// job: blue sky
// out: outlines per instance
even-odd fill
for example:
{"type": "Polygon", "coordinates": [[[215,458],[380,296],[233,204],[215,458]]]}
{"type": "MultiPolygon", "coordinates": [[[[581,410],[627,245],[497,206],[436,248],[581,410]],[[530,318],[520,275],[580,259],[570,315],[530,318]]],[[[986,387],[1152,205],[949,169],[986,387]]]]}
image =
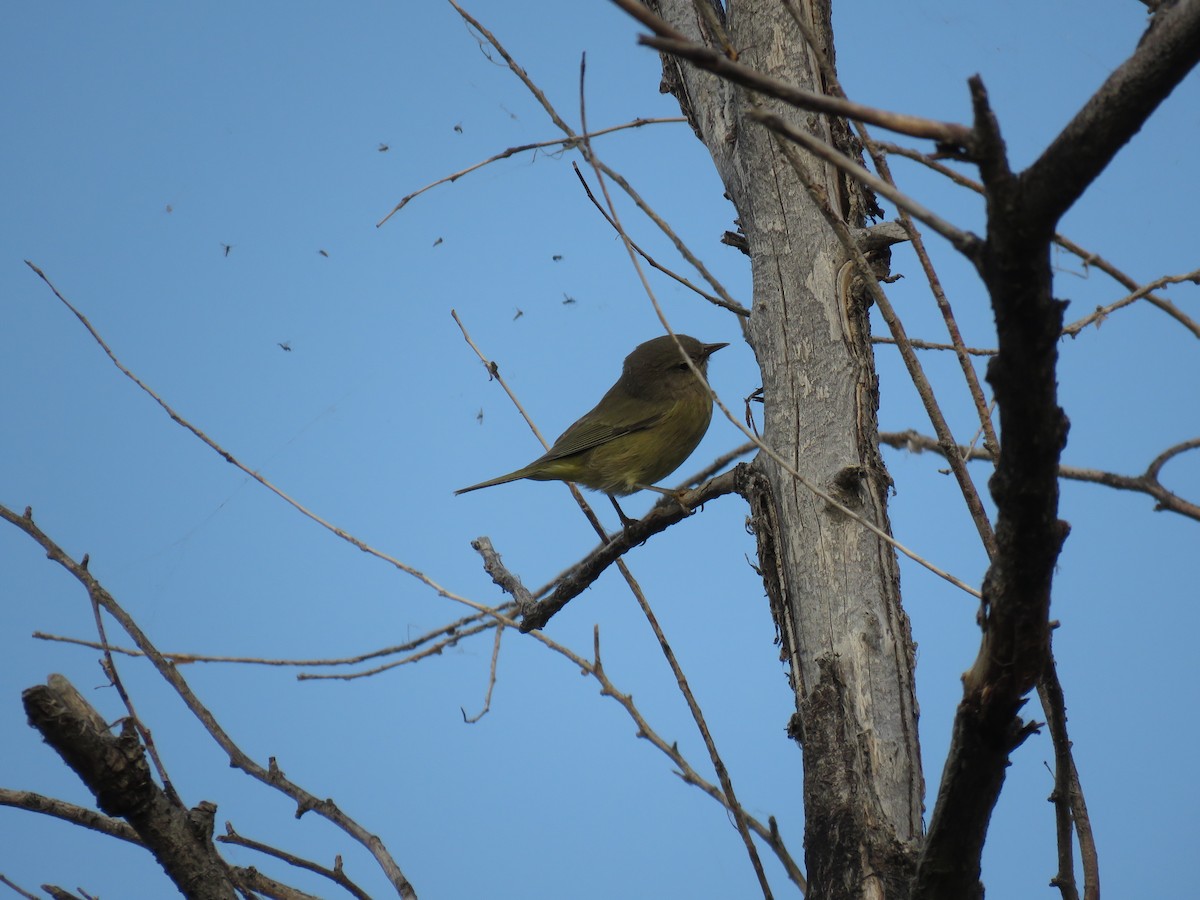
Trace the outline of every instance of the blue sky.
{"type": "MultiPolygon", "coordinates": [[[[21,260],[37,263],[137,374],[199,428],[318,514],[478,603],[500,600],[468,542],[485,533],[527,585],[541,585],[592,547],[595,539],[561,485],[524,482],[455,498],[452,490],[525,464],[540,448],[451,321],[454,308],[548,436],[556,435],[606,390],[628,350],[661,330],[621,246],[582,194],[566,156],[542,153],[509,159],[420,197],[380,228],[375,225],[403,195],[510,146],[556,137],[555,129],[508,69],[490,60],[448,4],[428,3],[14,6],[0,41],[4,72],[0,252],[0,501],[33,509],[38,522],[107,586],[164,650],[293,658],[345,656],[400,642],[456,618],[465,611],[317,527],[182,431],[122,375],[21,260]]],[[[183,672],[243,748],[341,807],[383,838],[422,896],[749,896],[756,884],[729,819],[712,801],[682,784],[619,709],[568,663],[525,638],[506,635],[491,713],[469,726],[487,687],[491,637],[371,679],[297,683],[294,670],[193,664],[183,672]]],[[[1066,483],[1061,513],[1073,526],[1055,581],[1056,645],[1079,766],[1100,845],[1105,889],[1114,896],[1183,896],[1186,876],[1154,862],[1185,857],[1195,839],[1196,776],[1169,750],[1196,744],[1196,523],[1154,511],[1148,497],[1066,483]]],[[[941,119],[968,120],[967,76],[984,75],[1016,166],[1026,165],[1137,42],[1145,17],[1136,3],[866,4],[837,10],[841,78],[855,100],[941,119]]],[[[757,816],[775,815],[796,856],[802,855],[799,752],[782,733],[792,706],[740,501],[728,496],[628,557],[687,670],[744,804],[757,816]]],[[[1165,446],[1198,435],[1196,337],[1141,303],[1062,345],[1061,401],[1073,423],[1065,462],[1135,475],[1165,446]]],[[[90,796],[24,722],[19,691],[62,671],[113,720],[122,713],[90,650],[33,640],[32,631],[92,638],[87,596],[21,533],[0,528],[0,720],[6,765],[0,783],[90,805],[90,796]]],[[[1195,268],[1193,155],[1200,136],[1200,79],[1193,73],[1065,220],[1060,230],[1143,281],[1195,268]]],[[[471,6],[576,125],[579,55],[586,50],[588,119],[593,128],[679,112],[658,90],[659,64],[615,6],[491,1],[471,6]]],[[[286,799],[238,775],[144,664],[121,669],[186,801],[211,800],[240,833],[327,861],[342,852],[350,875],[379,897],[387,894],[367,855],[312,815],[296,821],[286,799]]],[[[597,141],[597,152],[636,185],[743,303],[751,300],[745,258],[716,242],[733,218],[706,153],[684,125],[659,125],[597,141]]],[[[548,633],[587,656],[599,623],[608,674],[704,773],[710,769],[656,643],[612,572],[555,619],[548,633]]],[[[28,813],[0,808],[0,871],[29,890],[46,881],[122,898],[162,897],[171,887],[146,853],[28,813]]],[[[906,563],[902,587],[916,638],[926,780],[935,791],[960,682],[978,644],[972,601],[906,563]]],[[[1016,752],[984,858],[989,897],[1055,896],[1049,740],[1040,735],[1016,752]]],[[[976,584],[985,565],[961,500],[936,459],[887,451],[897,538],[976,584]]],[[[760,381],[733,319],[659,277],[653,285],[676,330],[733,345],[713,358],[710,380],[735,411],[760,381]]],[[[993,342],[986,295],[966,265],[930,236],[968,344],[993,342]]],[[[914,258],[898,249],[891,294],[912,335],[944,339],[914,258]]],[[[981,228],[980,202],[897,160],[901,187],[963,227],[981,228]]],[[[930,430],[893,351],[879,348],[883,428],[930,430]]],[[[1057,289],[1073,319],[1126,293],[1098,272],[1062,255],[1057,289]]],[[[950,360],[923,356],[960,440],[972,437],[970,406],[950,360]]],[[[1185,497],[1200,497],[1200,462],[1192,455],[1165,468],[1163,479],[1185,497]]],[[[719,418],[682,475],[742,441],[719,418]]],[[[243,850],[228,856],[327,896],[330,888],[243,850]]],[[[624,207],[634,237],[674,265],[666,243],[624,207]]],[[[1195,318],[1200,288],[1180,285],[1167,293],[1195,318]]],[[[766,862],[778,897],[789,892],[776,864],[766,862]]]]}

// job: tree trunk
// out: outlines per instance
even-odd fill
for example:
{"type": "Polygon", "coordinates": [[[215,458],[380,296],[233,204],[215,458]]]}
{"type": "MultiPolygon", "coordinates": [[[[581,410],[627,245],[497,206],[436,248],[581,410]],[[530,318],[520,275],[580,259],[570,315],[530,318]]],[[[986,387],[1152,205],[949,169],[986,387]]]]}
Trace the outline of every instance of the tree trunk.
{"type": "MultiPolygon", "coordinates": [[[[797,699],[789,733],[803,748],[806,859],[812,899],[906,897],[922,832],[923,779],[920,766],[914,679],[914,651],[908,621],[901,606],[895,552],[858,522],[826,504],[766,454],[760,452],[748,488],[761,565],[797,699]]],[[[754,293],[747,334],[762,369],[766,443],[799,474],[890,534],[885,500],[890,481],[879,454],[876,416],[878,396],[866,305],[855,295],[845,252],[822,211],[769,132],[745,116],[756,105],[831,143],[846,144],[844,126],[735,87],[685,63],[664,56],[664,89],[672,92],[710,152],[738,214],[751,259],[754,293]]],[[[822,90],[818,60],[780,0],[731,2],[728,21],[714,4],[713,15],[698,16],[693,0],[666,0],[649,5],[688,37],[734,53],[751,67],[809,90],[822,90]]],[[[824,201],[852,230],[860,227],[874,200],[810,157],[804,164],[824,201]]],[[[826,4],[796,3],[832,63],[832,31],[826,4]]]]}

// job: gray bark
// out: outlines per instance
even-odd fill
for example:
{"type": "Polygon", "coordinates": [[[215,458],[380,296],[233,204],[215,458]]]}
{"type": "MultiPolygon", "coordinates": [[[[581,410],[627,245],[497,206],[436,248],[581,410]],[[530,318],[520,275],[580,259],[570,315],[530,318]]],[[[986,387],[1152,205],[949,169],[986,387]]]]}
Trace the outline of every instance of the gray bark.
{"type": "MultiPolygon", "coordinates": [[[[919,757],[913,647],[907,618],[901,607],[895,552],[862,525],[828,506],[765,454],[760,454],[746,494],[751,503],[761,565],[792,677],[797,710],[788,731],[803,746],[806,857],[811,898],[878,898],[906,895],[920,838],[924,786],[919,757]]],[[[847,256],[824,215],[769,133],[744,116],[756,104],[831,142],[845,140],[827,118],[806,114],[733,86],[687,64],[664,58],[664,88],[673,91],[713,158],[738,215],[752,265],[754,298],[746,334],[762,369],[766,443],[801,474],[889,533],[886,503],[889,479],[878,452],[876,412],[878,399],[867,313],[844,269],[847,256]]],[[[812,90],[821,90],[819,69],[798,28],[781,2],[733,2],[724,29],[740,60],[762,72],[812,90]]],[[[863,225],[861,211],[873,203],[831,169],[808,160],[810,177],[826,194],[830,208],[852,228],[863,225]]],[[[718,47],[725,43],[709,16],[699,17],[691,0],[667,0],[651,6],[688,37],[718,47]]],[[[831,54],[832,40],[827,7],[801,6],[831,54]]]]}

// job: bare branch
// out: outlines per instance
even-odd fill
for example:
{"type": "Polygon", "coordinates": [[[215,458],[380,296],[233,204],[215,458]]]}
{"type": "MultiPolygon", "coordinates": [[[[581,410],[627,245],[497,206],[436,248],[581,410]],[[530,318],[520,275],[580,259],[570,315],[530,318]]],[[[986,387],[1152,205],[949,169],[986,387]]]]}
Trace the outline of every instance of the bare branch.
{"type": "MultiPolygon", "coordinates": [[[[1059,464],[1058,477],[1076,481],[1095,483],[1121,490],[1133,491],[1146,494],[1157,500],[1155,511],[1171,511],[1200,522],[1200,505],[1180,497],[1163,486],[1157,478],[1162,466],[1173,457],[1189,450],[1200,448],[1200,437],[1173,445],[1154,459],[1141,476],[1130,476],[1099,470],[1059,464]]],[[[933,438],[910,430],[903,432],[885,432],[880,434],[881,443],[915,452],[930,451],[943,456],[942,446],[933,438]]],[[[964,459],[995,461],[988,450],[980,448],[960,447],[959,452],[964,459]]]]}
{"type": "Polygon", "coordinates": [[[485,571],[500,588],[514,598],[519,615],[526,616],[534,607],[536,602],[531,594],[518,577],[513,574],[503,565],[500,555],[494,548],[489,538],[483,535],[470,543],[483,559],[485,571]]]}
{"type": "MultiPolygon", "coordinates": [[[[955,345],[938,343],[909,338],[910,345],[915,349],[954,351],[959,350],[955,345]]],[[[995,355],[998,351],[988,348],[976,348],[963,346],[962,351],[970,355],[990,357],[995,355]]],[[[897,341],[890,337],[873,335],[871,339],[874,344],[896,345],[897,341]]]]}
{"type": "Polygon", "coordinates": [[[134,726],[127,719],[119,737],[111,735],[104,721],[64,677],[53,674],[47,683],[24,690],[22,697],[29,720],[96,797],[99,807],[110,815],[126,819],[174,883],[190,897],[200,900],[233,900],[235,891],[225,866],[211,842],[212,804],[202,804],[189,812],[154,782],[134,726]]]}
{"type": "MultiPolygon", "coordinates": [[[[404,664],[432,655],[437,655],[468,637],[495,626],[495,621],[490,614],[474,613],[404,643],[346,657],[301,659],[251,657],[203,654],[191,652],[162,652],[163,658],[176,665],[192,663],[244,664],[277,667],[327,667],[353,665],[382,657],[391,656],[424,648],[394,665],[404,664]]],[[[99,642],[35,631],[31,636],[36,639],[71,644],[99,650],[104,648],[99,642]]],[[[144,657],[143,653],[135,648],[110,645],[109,651],[131,657],[144,657]]],[[[296,680],[309,680],[326,677],[301,673],[296,680]]],[[[496,611],[504,614],[511,610],[502,604],[496,611]]]]}
{"type": "Polygon", "coordinates": [[[831,96],[811,92],[759,72],[732,59],[723,51],[690,41],[668,23],[651,12],[637,0],[613,0],[617,5],[653,31],[657,37],[641,36],[639,42],[665,53],[685,59],[703,69],[741,86],[778,99],[802,109],[866,122],[914,137],[931,139],[943,144],[965,146],[972,132],[966,126],[887,111],[831,96]]]}
{"type": "Polygon", "coordinates": [[[506,613],[511,611],[512,604],[502,604],[494,608],[486,607],[488,621],[481,621],[450,636],[429,645],[418,651],[398,659],[371,668],[349,673],[302,673],[296,676],[298,681],[335,680],[350,681],[368,677],[406,665],[412,664],[428,658],[441,655],[446,649],[456,646],[463,640],[498,626],[510,624],[511,620],[506,613]]]}
{"type": "MultiPolygon", "coordinates": [[[[403,197],[385,217],[375,224],[379,228],[415,198],[441,185],[454,182],[464,176],[494,163],[525,152],[552,147],[559,147],[563,150],[568,150],[575,146],[584,136],[572,136],[536,142],[510,147],[490,157],[447,176],[442,177],[403,197]]],[[[652,124],[662,124],[685,123],[686,119],[682,117],[665,117],[663,118],[639,118],[627,123],[602,129],[586,136],[588,139],[627,129],[636,128],[652,124]]]]}
{"type": "Polygon", "coordinates": [[[1050,799],[1055,806],[1059,869],[1051,884],[1059,888],[1063,900],[1080,900],[1074,872],[1072,826],[1077,829],[1084,866],[1085,900],[1098,900],[1100,893],[1098,861],[1094,839],[1066,725],[1067,720],[1064,694],[1052,652],[1047,659],[1046,670],[1038,685],[1038,693],[1045,713],[1055,755],[1055,787],[1050,799]]]}
{"type": "Polygon", "coordinates": [[[643,544],[651,537],[692,515],[694,510],[710,500],[737,491],[737,469],[723,473],[696,490],[661,499],[643,518],[630,524],[571,569],[559,582],[556,590],[551,596],[524,611],[520,628],[522,632],[543,628],[551,618],[569,602],[593,584],[606,569],[630,550],[643,544]]]}
{"type": "Polygon", "coordinates": [[[42,900],[39,897],[23,889],[0,873],[0,883],[8,887],[15,892],[28,900],[42,900]]]}
{"type": "MultiPolygon", "coordinates": [[[[662,528],[648,529],[646,524],[656,522],[664,509],[682,519],[689,513],[672,498],[664,498],[640,521],[636,521],[627,529],[604,541],[583,559],[559,573],[535,592],[530,592],[520,584],[520,580],[505,567],[488,539],[482,538],[472,542],[472,547],[484,557],[484,568],[507,594],[515,594],[510,587],[510,579],[520,586],[519,590],[530,597],[530,610],[539,611],[540,605],[532,598],[543,598],[552,592],[560,592],[568,578],[576,578],[583,567],[592,564],[615,543],[623,546],[626,536],[643,534],[642,538],[631,542],[636,546],[662,528]]],[[[691,510],[724,492],[710,492],[710,485],[705,485],[703,491],[688,493],[690,488],[712,479],[733,461],[755,449],[755,445],[748,442],[722,454],[680,483],[672,492],[683,499],[691,510]]],[[[466,624],[479,622],[480,616],[471,616],[430,633],[436,636],[466,624]]],[[[473,636],[483,630],[502,626],[492,621],[457,634],[456,638],[473,636]]],[[[500,612],[516,611],[516,603],[497,607],[500,612]]],[[[545,620],[531,628],[542,628],[551,615],[546,613],[545,620]]],[[[400,662],[416,661],[415,655],[400,662]]],[[[527,632],[526,623],[522,623],[521,630],[527,632]]]]}
{"type": "MultiPolygon", "coordinates": [[[[1056,234],[1054,238],[1055,243],[1080,258],[1086,267],[1093,266],[1108,275],[1130,291],[1137,291],[1139,286],[1136,280],[1099,255],[1089,252],[1061,234],[1056,234]]],[[[1171,300],[1152,293],[1144,295],[1146,300],[1175,319],[1195,336],[1200,339],[1200,323],[1185,314],[1171,300]]]]}
{"type": "Polygon", "coordinates": [[[504,628],[503,624],[496,623],[494,640],[490,663],[488,685],[483,706],[479,713],[473,716],[469,716],[462,710],[464,722],[468,724],[475,724],[489,711],[494,688],[497,680],[497,668],[504,628]]]}
{"type": "Polygon", "coordinates": [[[996,550],[984,580],[980,620],[982,637],[976,661],[964,677],[964,694],[956,712],[950,748],[913,885],[914,894],[932,900],[981,897],[980,858],[990,818],[1003,783],[1010,755],[1036,727],[1018,717],[1026,696],[1044,673],[1049,649],[1049,607],[1054,571],[1070,526],[1058,519],[1058,469],[1069,423],[1058,404],[1056,370],[1064,304],[1053,297],[1049,248],[1053,233],[1051,222],[1038,222],[1020,177],[1011,171],[997,121],[980,78],[970,79],[975,115],[972,151],[979,165],[988,198],[988,238],[973,260],[987,287],[996,321],[999,352],[988,365],[988,379],[997,401],[1004,444],[990,487],[996,506],[996,550]]]}
{"type": "Polygon", "coordinates": [[[1073,336],[1079,333],[1082,329],[1095,322],[1097,326],[1101,325],[1110,313],[1149,295],[1154,291],[1167,285],[1188,282],[1200,285],[1200,268],[1187,273],[1171,276],[1164,276],[1143,285],[1124,297],[1105,306],[1099,307],[1091,313],[1064,327],[1063,334],[1073,336]]]}
{"type": "Polygon", "coordinates": [[[1150,477],[1157,479],[1158,474],[1164,465],[1176,456],[1187,451],[1200,448],[1200,438],[1194,438],[1174,445],[1165,450],[1150,463],[1145,474],[1150,477]]]}
{"type": "Polygon", "coordinates": [[[127,822],[100,814],[93,810],[65,801],[31,792],[0,788],[0,805],[13,807],[54,817],[127,842],[144,846],[137,832],[127,822]]]}
{"type": "Polygon", "coordinates": [[[1188,73],[1200,62],[1200,2],[1177,2],[1159,8],[1133,54],[1114,71],[1020,178],[1020,189],[1030,224],[1051,228],[1057,222],[1188,73]]]}
{"type": "Polygon", "coordinates": [[[321,875],[339,886],[359,900],[371,900],[370,895],[345,875],[340,855],[336,858],[334,867],[330,868],[263,843],[243,836],[237,833],[230,822],[225,822],[225,834],[216,836],[215,841],[248,848],[285,862],[292,866],[321,875]]]}

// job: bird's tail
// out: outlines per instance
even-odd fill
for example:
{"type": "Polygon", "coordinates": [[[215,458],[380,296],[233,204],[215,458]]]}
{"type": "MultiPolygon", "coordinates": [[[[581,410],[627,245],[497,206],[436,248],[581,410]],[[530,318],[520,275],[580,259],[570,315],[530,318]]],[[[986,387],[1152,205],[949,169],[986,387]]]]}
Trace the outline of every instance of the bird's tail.
{"type": "Polygon", "coordinates": [[[525,469],[520,469],[502,476],[454,491],[455,495],[460,495],[469,492],[521,479],[527,476],[525,469]]]}

